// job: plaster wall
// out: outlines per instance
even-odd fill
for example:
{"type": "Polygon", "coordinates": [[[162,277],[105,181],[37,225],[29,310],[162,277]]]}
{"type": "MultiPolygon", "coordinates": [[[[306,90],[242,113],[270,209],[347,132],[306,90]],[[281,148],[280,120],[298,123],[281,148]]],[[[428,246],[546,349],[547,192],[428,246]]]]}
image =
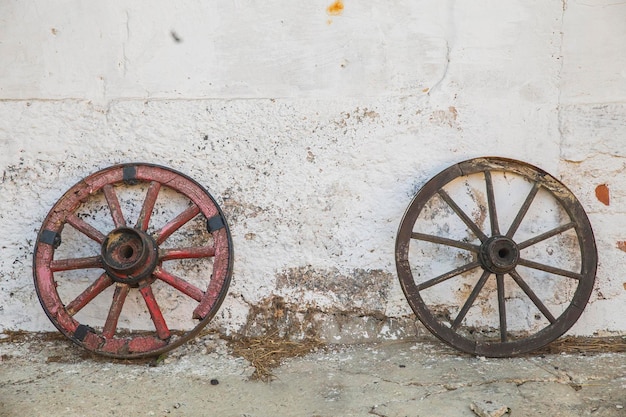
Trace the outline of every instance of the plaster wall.
{"type": "Polygon", "coordinates": [[[544,169],[566,184],[582,203],[593,225],[599,256],[596,287],[584,313],[569,333],[583,335],[626,332],[626,289],[626,181],[622,175],[626,161],[626,4],[612,1],[480,1],[472,2],[408,0],[334,3],[327,1],[290,2],[237,0],[228,2],[111,2],[91,4],[70,0],[61,3],[4,1],[0,5],[0,191],[0,330],[54,330],[39,305],[32,283],[32,251],[37,232],[49,209],[69,187],[94,171],[117,163],[139,161],[165,165],[185,173],[207,187],[223,209],[230,225],[236,255],[230,292],[211,326],[230,333],[259,330],[265,321],[286,309],[290,320],[304,322],[312,310],[324,333],[339,340],[398,337],[414,332],[412,314],[396,279],[394,243],[400,219],[416,191],[438,172],[459,161],[491,154],[525,161],[544,169]],[[596,196],[596,187],[605,185],[611,199],[602,203],[596,196]]]}

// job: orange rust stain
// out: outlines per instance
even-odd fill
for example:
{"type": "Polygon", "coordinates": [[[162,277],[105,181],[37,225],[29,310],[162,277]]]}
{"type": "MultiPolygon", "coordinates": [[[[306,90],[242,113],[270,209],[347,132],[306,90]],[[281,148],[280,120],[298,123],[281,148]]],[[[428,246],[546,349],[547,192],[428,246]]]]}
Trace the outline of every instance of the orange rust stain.
{"type": "Polygon", "coordinates": [[[608,206],[610,204],[609,189],[607,185],[608,184],[601,184],[596,187],[595,192],[597,199],[604,204],[608,206]]]}
{"type": "Polygon", "coordinates": [[[623,286],[626,291],[626,282],[622,284],[624,285],[623,286]]]}
{"type": "Polygon", "coordinates": [[[421,91],[425,93],[429,92],[429,88],[425,88],[421,91]]]}
{"type": "Polygon", "coordinates": [[[327,8],[327,10],[328,14],[333,15],[340,15],[344,9],[344,5],[343,1],[339,0],[337,0],[327,8]]]}
{"type": "Polygon", "coordinates": [[[625,252],[626,252],[626,241],[618,241],[617,244],[617,248],[625,252]]]}

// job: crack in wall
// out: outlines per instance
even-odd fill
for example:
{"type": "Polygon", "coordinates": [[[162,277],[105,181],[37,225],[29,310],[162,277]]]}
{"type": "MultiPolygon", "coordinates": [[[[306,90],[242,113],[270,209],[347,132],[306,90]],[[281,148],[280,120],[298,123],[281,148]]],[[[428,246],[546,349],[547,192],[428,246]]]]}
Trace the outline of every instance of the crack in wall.
{"type": "Polygon", "coordinates": [[[445,62],[442,75],[429,89],[427,95],[430,96],[433,90],[437,89],[443,82],[446,78],[448,74],[451,60],[451,53],[452,49],[453,41],[456,35],[455,32],[455,21],[454,16],[455,2],[456,1],[452,0],[447,3],[448,11],[448,23],[445,36],[445,45],[446,51],[445,58],[445,62]]]}
{"type": "Polygon", "coordinates": [[[126,77],[128,65],[128,58],[126,52],[126,45],[128,41],[129,43],[130,37],[130,16],[128,11],[125,11],[125,15],[126,19],[125,20],[126,38],[124,42],[122,42],[122,53],[123,57],[122,64],[122,74],[124,78],[126,77]]]}
{"type": "Polygon", "coordinates": [[[437,89],[447,76],[449,68],[450,62],[450,55],[451,49],[448,40],[445,40],[446,54],[446,59],[442,75],[441,76],[432,86],[428,91],[428,93],[429,97],[433,90],[437,89]]]}

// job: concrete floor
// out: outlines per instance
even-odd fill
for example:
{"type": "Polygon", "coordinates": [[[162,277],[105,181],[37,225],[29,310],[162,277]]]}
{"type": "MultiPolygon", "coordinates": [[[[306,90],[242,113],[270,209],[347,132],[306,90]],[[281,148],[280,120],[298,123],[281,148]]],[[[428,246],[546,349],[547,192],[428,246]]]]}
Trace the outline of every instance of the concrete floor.
{"type": "Polygon", "coordinates": [[[82,350],[63,340],[42,341],[32,337],[13,342],[0,341],[0,416],[239,416],[243,417],[278,416],[465,416],[470,417],[478,415],[469,408],[473,402],[488,412],[488,407],[510,409],[509,416],[626,416],[626,353],[536,355],[507,359],[486,359],[458,353],[435,340],[426,338],[417,342],[391,342],[363,345],[335,346],[298,358],[288,359],[274,371],[275,379],[269,383],[249,380],[254,370],[246,360],[232,356],[226,342],[211,336],[199,338],[176,350],[158,364],[145,362],[121,363],[87,357],[82,350]]]}

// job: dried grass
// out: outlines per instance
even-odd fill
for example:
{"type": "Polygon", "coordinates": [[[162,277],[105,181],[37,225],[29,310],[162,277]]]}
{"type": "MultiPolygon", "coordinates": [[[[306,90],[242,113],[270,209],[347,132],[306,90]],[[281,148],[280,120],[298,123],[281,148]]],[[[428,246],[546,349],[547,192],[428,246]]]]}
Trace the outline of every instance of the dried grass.
{"type": "Polygon", "coordinates": [[[14,331],[12,330],[6,330],[1,332],[0,343],[20,343],[28,341],[35,341],[42,342],[57,341],[68,340],[62,333],[58,332],[29,332],[21,330],[14,331]]]}
{"type": "Polygon", "coordinates": [[[277,332],[259,337],[247,338],[243,338],[229,341],[234,355],[242,357],[249,361],[255,370],[250,379],[268,382],[275,378],[272,372],[273,369],[281,365],[284,359],[303,356],[316,350],[326,345],[318,339],[309,338],[301,341],[293,341],[279,336],[277,332]]]}
{"type": "Polygon", "coordinates": [[[626,352],[626,336],[594,337],[585,337],[567,336],[556,340],[544,347],[532,353],[561,354],[559,353],[576,354],[588,354],[611,353],[622,353],[626,352]]]}

